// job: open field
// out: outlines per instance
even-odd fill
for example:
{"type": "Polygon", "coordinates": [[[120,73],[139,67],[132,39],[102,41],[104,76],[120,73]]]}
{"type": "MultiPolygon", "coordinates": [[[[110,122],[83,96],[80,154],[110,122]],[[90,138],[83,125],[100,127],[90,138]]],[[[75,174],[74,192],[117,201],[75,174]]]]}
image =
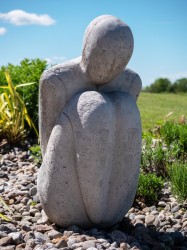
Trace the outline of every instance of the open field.
{"type": "Polygon", "coordinates": [[[183,115],[187,116],[187,94],[161,94],[145,93],[141,92],[138,102],[138,106],[140,110],[142,122],[143,130],[144,131],[151,129],[159,122],[168,119],[180,120],[178,119],[183,115]],[[174,113],[167,118],[166,119],[167,114],[171,113],[169,112],[173,112],[174,113]]]}

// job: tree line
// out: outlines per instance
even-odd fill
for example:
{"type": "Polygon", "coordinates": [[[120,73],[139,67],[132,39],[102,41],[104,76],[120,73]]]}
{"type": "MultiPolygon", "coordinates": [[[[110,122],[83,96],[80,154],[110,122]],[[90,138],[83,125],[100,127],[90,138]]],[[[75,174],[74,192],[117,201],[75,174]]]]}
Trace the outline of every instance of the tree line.
{"type": "Polygon", "coordinates": [[[165,92],[172,93],[178,93],[187,92],[187,78],[183,78],[176,80],[173,84],[169,79],[165,78],[159,78],[155,80],[150,86],[146,86],[143,90],[144,92],[157,93],[161,93],[165,92]]]}

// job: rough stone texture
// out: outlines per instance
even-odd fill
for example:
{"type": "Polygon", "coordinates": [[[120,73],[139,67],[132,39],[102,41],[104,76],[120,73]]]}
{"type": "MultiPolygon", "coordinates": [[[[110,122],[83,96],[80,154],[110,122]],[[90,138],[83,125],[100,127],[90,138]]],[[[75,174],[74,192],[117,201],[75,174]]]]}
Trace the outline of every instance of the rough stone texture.
{"type": "Polygon", "coordinates": [[[127,64],[132,54],[133,50],[133,36],[131,31],[129,27],[124,23],[120,20],[115,17],[107,15],[103,15],[105,16],[100,16],[92,21],[86,30],[83,44],[82,63],[84,70],[86,71],[89,78],[92,82],[99,85],[101,84],[110,82],[114,77],[121,73],[123,69],[127,64]]]}
{"type": "Polygon", "coordinates": [[[48,217],[57,224],[67,227],[75,224],[84,227],[96,226],[101,227],[110,226],[120,221],[131,206],[135,195],[138,177],[141,151],[141,123],[138,109],[136,103],[141,87],[140,77],[134,72],[125,68],[132,54],[133,46],[133,38],[130,28],[117,18],[110,16],[101,16],[92,21],[86,31],[84,40],[82,57],[73,60],[64,64],[53,67],[44,73],[41,79],[40,90],[40,137],[44,160],[38,175],[38,192],[43,207],[48,217]]]}

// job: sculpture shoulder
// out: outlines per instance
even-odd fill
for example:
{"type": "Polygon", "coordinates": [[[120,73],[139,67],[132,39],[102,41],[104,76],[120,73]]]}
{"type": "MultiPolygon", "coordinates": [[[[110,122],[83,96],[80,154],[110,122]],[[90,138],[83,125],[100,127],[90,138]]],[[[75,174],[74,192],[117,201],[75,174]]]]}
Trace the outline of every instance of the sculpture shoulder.
{"type": "Polygon", "coordinates": [[[120,74],[109,83],[101,87],[100,89],[105,92],[119,91],[128,93],[134,97],[137,101],[137,99],[142,87],[142,83],[140,78],[138,74],[132,70],[127,68],[125,68],[121,74],[120,74]]]}
{"type": "Polygon", "coordinates": [[[140,89],[142,86],[142,82],[140,77],[137,73],[130,69],[126,68],[125,68],[122,73],[122,75],[124,79],[124,81],[128,82],[130,84],[137,83],[135,84],[139,85],[140,89]]]}
{"type": "Polygon", "coordinates": [[[40,80],[40,90],[42,93],[42,89],[54,90],[61,91],[61,90],[66,92],[67,101],[78,92],[88,90],[93,88],[93,86],[88,80],[85,76],[80,67],[81,57],[72,60],[64,63],[63,64],[59,64],[53,67],[52,67],[44,72],[40,80]]]}
{"type": "Polygon", "coordinates": [[[135,97],[136,101],[137,100],[140,92],[142,88],[142,82],[140,76],[135,72],[129,69],[125,69],[123,72],[125,84],[126,85],[127,83],[128,87],[128,93],[135,97]]]}
{"type": "Polygon", "coordinates": [[[61,81],[66,80],[67,77],[71,77],[72,76],[72,72],[76,72],[81,70],[80,69],[79,63],[80,59],[78,58],[75,59],[61,64],[59,64],[54,66],[44,71],[44,72],[41,77],[40,82],[41,84],[45,83],[46,84],[50,82],[55,82],[58,77],[61,81]]]}

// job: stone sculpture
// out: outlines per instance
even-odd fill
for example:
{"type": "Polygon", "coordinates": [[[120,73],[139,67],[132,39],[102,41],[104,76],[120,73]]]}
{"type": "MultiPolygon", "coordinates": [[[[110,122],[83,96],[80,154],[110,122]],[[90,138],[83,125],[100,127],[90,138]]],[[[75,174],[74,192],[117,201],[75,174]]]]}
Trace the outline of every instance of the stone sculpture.
{"type": "Polygon", "coordinates": [[[131,206],[135,195],[139,173],[141,150],[141,124],[139,112],[136,103],[141,87],[140,77],[134,72],[125,68],[133,52],[133,37],[130,28],[118,18],[108,15],[102,15],[93,20],[86,29],[83,45],[82,56],[66,63],[55,66],[44,72],[41,78],[39,103],[40,131],[40,138],[43,155],[43,163],[39,172],[38,181],[38,192],[43,208],[50,220],[61,226],[66,227],[75,224],[82,227],[107,227],[113,225],[122,219],[131,206]]]}

